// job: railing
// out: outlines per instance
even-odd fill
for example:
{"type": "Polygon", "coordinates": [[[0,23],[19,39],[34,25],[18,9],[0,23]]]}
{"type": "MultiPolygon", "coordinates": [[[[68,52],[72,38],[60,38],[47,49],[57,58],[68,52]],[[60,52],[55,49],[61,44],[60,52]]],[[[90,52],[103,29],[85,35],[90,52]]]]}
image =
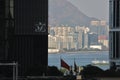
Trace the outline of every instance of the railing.
{"type": "MultiPolygon", "coordinates": [[[[76,80],[76,77],[74,76],[29,76],[25,77],[18,77],[17,80],[76,80]]],[[[0,80],[13,80],[13,78],[1,78],[0,80]]],[[[81,80],[80,78],[79,80],[81,80]]]]}
{"type": "Polygon", "coordinates": [[[12,62],[14,63],[0,63],[0,66],[13,66],[12,70],[13,68],[13,78],[2,78],[2,80],[18,80],[18,63],[12,62]]]}

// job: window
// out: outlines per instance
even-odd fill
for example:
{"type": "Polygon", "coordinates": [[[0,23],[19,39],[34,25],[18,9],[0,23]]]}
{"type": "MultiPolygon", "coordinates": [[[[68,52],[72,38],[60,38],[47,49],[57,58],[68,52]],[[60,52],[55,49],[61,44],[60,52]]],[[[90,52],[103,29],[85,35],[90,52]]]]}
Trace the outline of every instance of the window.
{"type": "MultiPolygon", "coordinates": [[[[48,45],[48,65],[53,65],[59,67],[60,67],[60,59],[61,57],[65,59],[68,63],[68,64],[73,65],[72,62],[74,61],[74,57],[75,58],[79,66],[84,65],[91,64],[92,60],[93,60],[99,55],[98,59],[103,61],[103,57],[107,62],[108,60],[108,53],[109,46],[108,48],[109,40],[109,26],[108,22],[109,18],[108,19],[109,13],[108,9],[109,5],[109,1],[103,0],[49,0],[49,18],[48,16],[49,22],[49,26],[48,45]],[[98,54],[97,56],[96,54],[100,52],[98,51],[102,51],[99,53],[104,53],[105,49],[107,52],[105,53],[106,55],[107,53],[107,57],[103,56],[105,54],[98,54]],[[92,57],[89,60],[88,57],[83,55],[87,54],[92,57]],[[64,53],[69,53],[73,54],[74,56],[71,56],[70,54],[66,54],[64,53]],[[92,51],[93,51],[91,55],[89,54],[91,50],[92,51]],[[84,58],[80,57],[80,55],[84,56],[84,58]],[[90,62],[83,62],[87,60],[90,62]],[[79,62],[80,60],[81,62],[81,63],[79,62]],[[50,54],[53,53],[55,54],[50,54]],[[79,54],[75,54],[76,53],[77,53],[79,54]],[[101,59],[100,58],[101,55],[101,59]],[[83,54],[80,54],[81,53],[83,54]],[[94,54],[94,57],[93,56],[94,54]],[[54,59],[56,60],[53,60],[54,59]]],[[[111,13],[110,15],[112,15],[111,13]]],[[[114,13],[113,15],[115,15],[114,13]]]]}

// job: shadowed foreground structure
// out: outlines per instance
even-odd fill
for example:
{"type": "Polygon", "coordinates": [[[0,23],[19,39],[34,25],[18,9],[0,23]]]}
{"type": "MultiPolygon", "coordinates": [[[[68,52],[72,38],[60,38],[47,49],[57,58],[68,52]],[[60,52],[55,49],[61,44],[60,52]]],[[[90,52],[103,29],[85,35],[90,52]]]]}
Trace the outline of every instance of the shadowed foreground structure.
{"type": "MultiPolygon", "coordinates": [[[[48,57],[48,32],[47,28],[48,22],[48,0],[0,0],[0,63],[6,63],[10,62],[10,63],[14,62],[18,63],[18,76],[24,76],[22,77],[29,76],[40,76],[44,74],[46,74],[48,57]]],[[[7,76],[11,77],[12,75],[12,67],[8,66],[5,67],[1,66],[0,67],[0,72],[1,76],[7,76]]]]}
{"type": "Polygon", "coordinates": [[[109,22],[110,25],[109,30],[109,37],[110,35],[109,40],[110,49],[109,47],[110,61],[110,68],[119,69],[120,69],[120,48],[119,50],[120,44],[120,0],[109,0],[109,6],[110,6],[109,10],[110,8],[109,12],[110,10],[109,15],[110,13],[109,17],[110,15],[109,22]]]}

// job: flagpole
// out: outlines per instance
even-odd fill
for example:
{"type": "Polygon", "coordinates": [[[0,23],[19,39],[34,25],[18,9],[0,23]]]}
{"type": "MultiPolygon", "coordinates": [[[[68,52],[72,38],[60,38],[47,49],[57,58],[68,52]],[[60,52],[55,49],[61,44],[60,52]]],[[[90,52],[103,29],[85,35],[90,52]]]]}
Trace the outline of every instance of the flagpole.
{"type": "Polygon", "coordinates": [[[74,57],[73,66],[73,71],[75,74],[75,70],[74,72],[75,68],[75,59],[74,57]]]}
{"type": "Polygon", "coordinates": [[[75,63],[75,59],[74,57],[74,61],[75,63]]]}
{"type": "Polygon", "coordinates": [[[74,70],[76,76],[77,74],[77,66],[75,61],[75,57],[74,60],[74,70]]]}
{"type": "Polygon", "coordinates": [[[60,56],[60,70],[61,68],[61,54],[60,56]]]}
{"type": "Polygon", "coordinates": [[[75,68],[75,57],[74,59],[74,70],[75,68]]]}

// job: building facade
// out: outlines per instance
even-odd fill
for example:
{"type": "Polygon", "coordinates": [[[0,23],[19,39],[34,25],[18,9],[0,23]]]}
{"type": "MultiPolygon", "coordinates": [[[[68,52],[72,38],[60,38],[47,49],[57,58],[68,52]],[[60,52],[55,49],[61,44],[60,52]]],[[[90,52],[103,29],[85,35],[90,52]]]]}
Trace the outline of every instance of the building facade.
{"type": "Polygon", "coordinates": [[[109,17],[110,15],[109,24],[110,24],[109,31],[109,36],[110,34],[109,41],[110,39],[109,43],[110,47],[109,49],[110,61],[110,68],[115,68],[115,69],[120,67],[120,48],[119,50],[120,46],[120,0],[110,0],[109,5],[110,5],[109,9],[110,7],[110,11],[109,14],[110,12],[109,17]]]}
{"type": "MultiPolygon", "coordinates": [[[[7,62],[14,62],[18,63],[18,75],[21,76],[39,76],[45,74],[47,68],[48,48],[48,32],[47,28],[48,22],[48,0],[0,0],[0,44],[0,61],[7,62]]],[[[10,73],[9,71],[8,73],[10,73]]],[[[7,72],[6,73],[7,75],[7,72]]]]}

